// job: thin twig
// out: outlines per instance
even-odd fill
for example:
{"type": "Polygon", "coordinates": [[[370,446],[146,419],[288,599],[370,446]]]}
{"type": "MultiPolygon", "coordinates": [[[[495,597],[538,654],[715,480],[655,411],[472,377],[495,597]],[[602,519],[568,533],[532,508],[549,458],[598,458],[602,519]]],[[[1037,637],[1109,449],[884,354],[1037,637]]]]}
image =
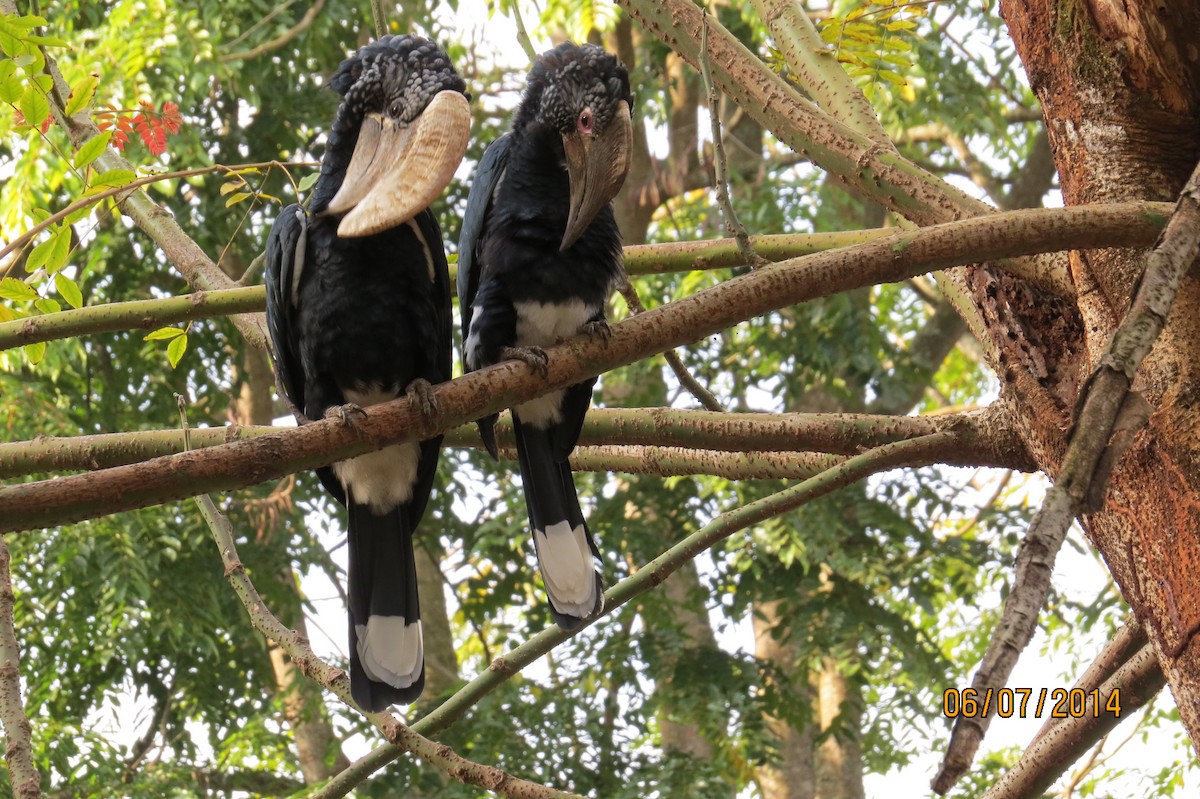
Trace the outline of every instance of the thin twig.
{"type": "MultiPolygon", "coordinates": [[[[680,358],[673,347],[663,353],[664,358],[683,387],[709,411],[722,412],[726,410],[723,404],[694,377],[680,358]]],[[[631,316],[643,313],[645,308],[636,289],[627,277],[617,289],[625,299],[631,316]]]]}
{"type": "MultiPolygon", "coordinates": [[[[1150,255],[1129,309],[1100,362],[1083,389],[1079,412],[1057,479],[1032,522],[1017,559],[1014,586],[1005,602],[1003,614],[972,684],[981,696],[1004,686],[1021,652],[1032,638],[1049,590],[1054,560],[1076,515],[1100,509],[1108,476],[1153,410],[1141,395],[1130,390],[1134,375],[1164,326],[1182,278],[1200,253],[1200,168],[1199,164],[1181,193],[1173,213],[1150,255]]],[[[945,794],[968,768],[991,721],[990,715],[970,718],[958,716],[940,769],[933,782],[934,791],[945,794]]],[[[1147,584],[1147,593],[1162,590],[1147,584]]]]}
{"type": "MultiPolygon", "coordinates": [[[[296,663],[303,674],[334,693],[351,707],[355,707],[345,673],[318,658],[305,638],[287,627],[270,611],[253,585],[238,555],[234,533],[229,522],[206,494],[194,498],[217,543],[227,578],[248,612],[252,625],[269,640],[276,642],[296,663]]],[[[424,760],[463,784],[480,786],[504,796],[537,799],[583,799],[577,795],[522,780],[493,767],[468,761],[457,754],[448,746],[431,741],[403,724],[391,712],[363,713],[383,734],[392,745],[402,751],[412,751],[424,760]]]]}
{"type": "Polygon", "coordinates": [[[15,601],[10,569],[10,554],[5,540],[0,535],[0,718],[3,722],[6,740],[5,756],[15,799],[37,799],[40,795],[40,776],[33,761],[32,744],[32,730],[22,702],[19,670],[20,652],[14,625],[14,609],[15,601]]]}
{"type": "Polygon", "coordinates": [[[251,169],[278,167],[286,169],[290,167],[316,167],[320,164],[316,162],[288,162],[270,161],[266,162],[232,165],[215,164],[211,166],[144,176],[121,186],[107,189],[75,200],[61,210],[37,224],[5,246],[0,252],[0,260],[14,251],[22,248],[38,235],[77,211],[107,199],[153,183],[174,179],[198,176],[215,172],[233,173],[251,169]]]}
{"type": "Polygon", "coordinates": [[[720,117],[720,100],[712,77],[708,49],[709,17],[707,13],[702,16],[700,59],[702,76],[707,95],[707,102],[711,123],[714,154],[715,187],[719,204],[724,215],[726,230],[735,240],[742,255],[752,267],[757,268],[769,263],[754,251],[748,233],[738,218],[731,201],[727,159],[723,144],[720,117]]]}
{"type": "MultiPolygon", "coordinates": [[[[494,661],[488,669],[411,727],[412,731],[425,735],[433,735],[451,726],[487,695],[535,660],[548,653],[559,644],[577,635],[599,619],[612,615],[620,607],[664,581],[684,564],[734,534],[880,472],[895,468],[923,465],[953,439],[950,433],[937,433],[879,447],[851,458],[831,469],[772,495],[719,515],[696,532],[676,544],[606,592],[603,613],[570,632],[554,627],[545,630],[494,661]]],[[[312,795],[308,799],[337,799],[364,782],[371,774],[396,758],[399,754],[393,747],[379,747],[353,764],[312,795]]]]}
{"type": "Polygon", "coordinates": [[[309,27],[324,7],[326,0],[316,0],[296,24],[276,37],[248,50],[224,54],[219,57],[219,62],[226,63],[243,60],[249,60],[274,51],[282,47],[309,27]]]}

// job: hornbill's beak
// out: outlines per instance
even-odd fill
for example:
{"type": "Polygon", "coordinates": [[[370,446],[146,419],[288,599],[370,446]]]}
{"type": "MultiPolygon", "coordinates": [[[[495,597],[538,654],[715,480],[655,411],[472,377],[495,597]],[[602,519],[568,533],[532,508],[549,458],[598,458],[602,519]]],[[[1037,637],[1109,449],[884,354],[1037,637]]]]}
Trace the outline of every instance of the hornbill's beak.
{"type": "Polygon", "coordinates": [[[330,214],[345,214],[338,227],[338,235],[344,237],[366,236],[394,227],[407,221],[429,206],[451,180],[466,151],[470,129],[470,113],[466,97],[460,91],[440,91],[417,118],[405,126],[378,113],[368,114],[362,123],[358,140],[343,182],[327,209],[330,214]]]}
{"type": "Polygon", "coordinates": [[[578,131],[563,136],[570,186],[570,205],[567,225],[559,250],[566,251],[586,229],[600,209],[613,199],[620,189],[629,170],[632,130],[630,111],[627,102],[621,101],[615,116],[605,131],[597,136],[585,135],[578,131]]]}

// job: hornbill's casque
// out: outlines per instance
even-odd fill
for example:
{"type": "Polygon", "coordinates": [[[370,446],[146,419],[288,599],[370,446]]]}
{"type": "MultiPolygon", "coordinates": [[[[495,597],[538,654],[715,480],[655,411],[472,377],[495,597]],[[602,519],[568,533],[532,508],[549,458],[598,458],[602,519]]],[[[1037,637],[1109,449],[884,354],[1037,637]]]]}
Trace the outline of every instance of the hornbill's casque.
{"type": "MultiPolygon", "coordinates": [[[[605,303],[623,276],[621,239],[610,203],[627,175],[630,153],[632,99],[627,71],[618,59],[596,46],[565,43],[543,54],[534,65],[510,131],[491,144],[481,160],[470,191],[460,239],[458,289],[464,335],[464,366],[468,372],[507,358],[517,358],[544,370],[544,347],[581,332],[606,335],[605,303]]],[[[582,514],[567,459],[577,441],[596,380],[591,379],[513,408],[515,438],[535,549],[555,621],[570,630],[601,609],[604,594],[596,561],[599,554],[582,514]]],[[[478,421],[488,451],[495,457],[494,415],[478,421]]]]}
{"type": "MultiPolygon", "coordinates": [[[[370,43],[340,65],[329,85],[342,96],[307,214],[299,205],[288,205],[273,224],[266,248],[267,316],[280,384],[303,422],[335,414],[351,424],[360,408],[410,394],[429,412],[429,385],[451,378],[452,348],[449,274],[439,227],[428,207],[447,185],[465,152],[470,122],[464,83],[440,48],[425,39],[399,34],[370,43]]],[[[424,442],[395,445],[316,470],[326,489],[348,508],[349,651],[352,694],[359,706],[372,711],[417,699],[424,685],[424,661],[412,536],[427,504],[440,450],[441,436],[424,442]]]]}

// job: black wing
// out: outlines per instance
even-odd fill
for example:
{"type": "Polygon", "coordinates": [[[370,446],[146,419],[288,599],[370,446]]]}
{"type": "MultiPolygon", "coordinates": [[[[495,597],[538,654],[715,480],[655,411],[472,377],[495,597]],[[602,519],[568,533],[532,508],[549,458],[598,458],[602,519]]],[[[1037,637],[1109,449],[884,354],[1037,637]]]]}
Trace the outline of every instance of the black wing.
{"type": "MultiPolygon", "coordinates": [[[[434,366],[439,375],[425,375],[426,379],[435,384],[450,380],[452,375],[452,303],[448,265],[443,246],[440,228],[434,214],[428,208],[416,217],[417,227],[433,260],[433,297],[435,302],[436,322],[435,340],[427,344],[436,348],[434,366]]],[[[401,511],[407,514],[412,529],[416,528],[425,510],[435,477],[443,435],[432,439],[421,442],[421,454],[418,462],[417,479],[412,490],[412,500],[401,511]]]]}
{"type": "Polygon", "coordinates": [[[479,261],[479,251],[487,214],[495,191],[505,171],[512,140],[511,133],[506,133],[489,145],[479,163],[470,190],[461,228],[458,252],[458,272],[457,281],[464,345],[469,332],[473,302],[480,283],[480,274],[482,265],[479,261]]]}
{"type": "Polygon", "coordinates": [[[285,207],[273,224],[267,241],[265,273],[267,324],[272,343],[277,379],[281,391],[292,404],[294,412],[302,416],[305,405],[304,389],[305,381],[299,351],[299,331],[295,328],[297,311],[295,300],[306,257],[308,219],[303,209],[296,203],[285,207]]]}

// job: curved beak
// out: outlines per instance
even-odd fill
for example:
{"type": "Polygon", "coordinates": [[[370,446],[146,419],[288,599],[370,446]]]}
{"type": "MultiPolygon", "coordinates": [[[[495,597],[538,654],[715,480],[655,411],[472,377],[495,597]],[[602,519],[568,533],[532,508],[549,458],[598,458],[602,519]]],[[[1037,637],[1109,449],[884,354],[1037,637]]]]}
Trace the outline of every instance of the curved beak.
{"type": "Polygon", "coordinates": [[[358,140],[341,187],[328,206],[329,214],[345,214],[338,227],[340,237],[359,237],[377,233],[408,221],[430,205],[450,181],[466,152],[471,122],[467,99],[459,92],[447,90],[438,93],[418,118],[406,126],[380,114],[369,114],[363,121],[358,140]]]}
{"type": "Polygon", "coordinates": [[[585,136],[578,131],[563,136],[570,186],[570,203],[568,221],[559,251],[564,251],[571,247],[602,208],[618,193],[629,170],[632,130],[630,110],[626,102],[622,101],[614,118],[605,131],[598,136],[585,136]]]}

